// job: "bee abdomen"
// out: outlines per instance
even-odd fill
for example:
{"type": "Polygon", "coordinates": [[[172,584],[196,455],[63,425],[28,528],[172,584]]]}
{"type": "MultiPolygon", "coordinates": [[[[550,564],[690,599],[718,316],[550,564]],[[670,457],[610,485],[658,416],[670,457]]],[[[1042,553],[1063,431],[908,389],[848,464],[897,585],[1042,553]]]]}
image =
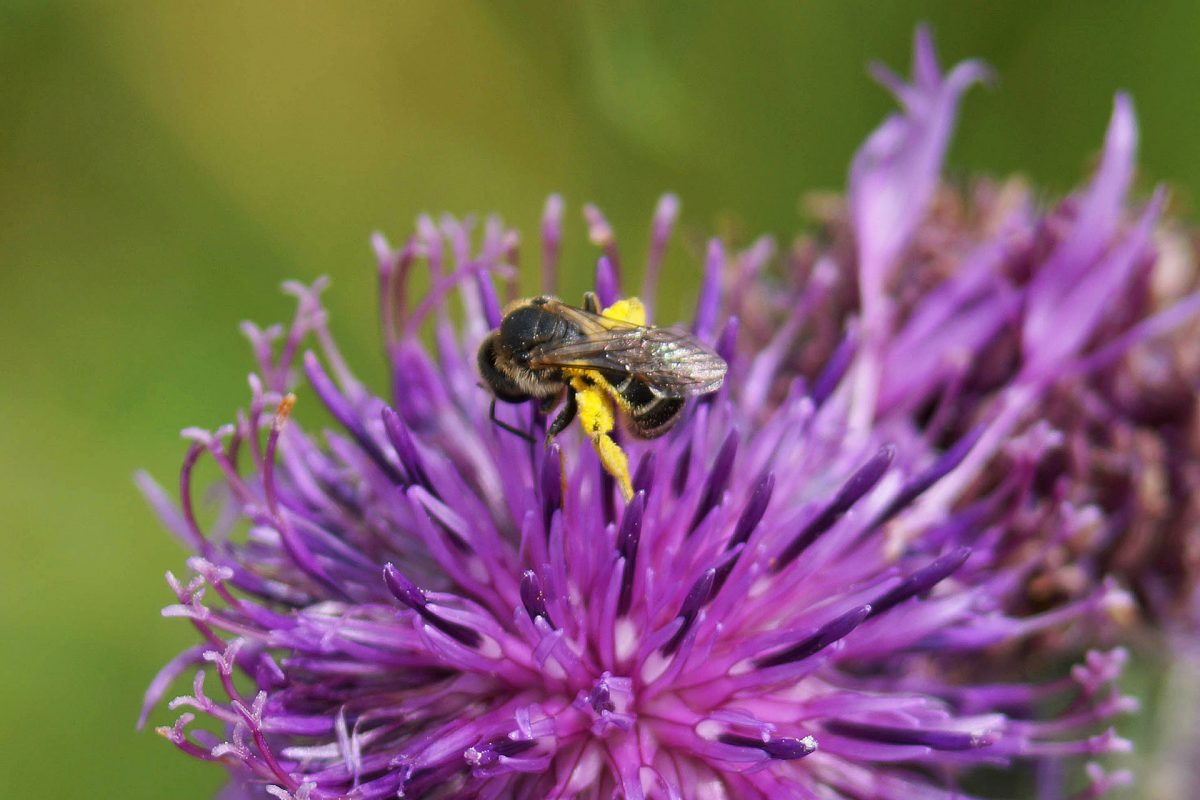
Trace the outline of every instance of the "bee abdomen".
{"type": "Polygon", "coordinates": [[[683,398],[665,396],[643,380],[631,374],[614,370],[600,370],[599,374],[611,391],[619,397],[629,423],[629,432],[640,438],[651,439],[667,433],[680,417],[685,402],[683,398]]]}
{"type": "Polygon", "coordinates": [[[668,432],[678,420],[685,402],[683,398],[667,397],[654,390],[648,383],[627,374],[621,380],[614,383],[613,388],[625,402],[630,423],[631,433],[641,438],[655,438],[668,432]]]}
{"type": "Polygon", "coordinates": [[[659,397],[647,406],[635,409],[631,408],[630,416],[631,424],[631,432],[642,438],[650,439],[658,437],[668,432],[679,419],[685,402],[683,398],[659,397]]]}

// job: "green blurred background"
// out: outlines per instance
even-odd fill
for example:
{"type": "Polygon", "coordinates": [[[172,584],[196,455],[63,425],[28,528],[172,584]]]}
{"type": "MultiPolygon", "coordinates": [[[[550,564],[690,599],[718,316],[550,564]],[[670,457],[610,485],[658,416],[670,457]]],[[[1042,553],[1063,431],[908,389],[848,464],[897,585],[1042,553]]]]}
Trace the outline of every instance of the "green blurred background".
{"type": "MultiPolygon", "coordinates": [[[[191,639],[187,625],[157,616],[169,598],[161,573],[182,567],[183,554],[146,511],[129,478],[141,466],[171,485],[184,449],[175,432],[184,425],[217,426],[244,402],[250,361],[236,322],[286,320],[292,304],[276,290],[284,278],[334,277],[329,303],[344,350],[369,378],[379,377],[369,232],[378,228],[400,241],[420,211],[500,212],[532,242],[545,195],[561,191],[569,202],[570,235],[583,242],[578,206],[589,199],[607,210],[628,254],[640,256],[654,200],[666,189],[682,195],[685,227],[700,232],[732,226],[789,237],[799,226],[798,198],[808,190],[841,188],[851,152],[891,104],[863,71],[871,57],[906,68],[914,23],[929,20],[944,60],[980,55],[998,70],[998,85],[970,93],[950,163],[958,171],[1024,172],[1051,191],[1063,192],[1085,172],[1102,136],[1114,90],[1132,90],[1142,123],[1144,180],[1170,180],[1185,214],[1200,183],[1199,3],[731,2],[564,4],[370,3],[46,3],[5,0],[0,5],[0,632],[0,798],[205,798],[220,784],[220,771],[186,759],[158,737],[132,729],[143,689],[157,668],[191,639]]],[[[584,270],[584,246],[568,251],[584,270]]],[[[676,256],[675,281],[689,261],[676,256]]]]}

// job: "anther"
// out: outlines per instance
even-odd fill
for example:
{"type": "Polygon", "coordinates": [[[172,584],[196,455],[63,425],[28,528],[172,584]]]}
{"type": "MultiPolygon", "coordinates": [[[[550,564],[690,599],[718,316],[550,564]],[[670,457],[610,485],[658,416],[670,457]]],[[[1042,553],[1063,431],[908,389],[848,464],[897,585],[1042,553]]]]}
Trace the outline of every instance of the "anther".
{"type": "Polygon", "coordinates": [[[818,629],[815,633],[793,646],[774,654],[757,659],[752,663],[759,668],[767,668],[798,661],[812,657],[828,646],[844,638],[870,616],[872,606],[864,605],[852,609],[818,629]]]}
{"type": "Polygon", "coordinates": [[[386,563],[383,570],[385,583],[394,596],[402,603],[415,611],[430,625],[463,644],[473,648],[478,646],[482,641],[482,636],[476,631],[464,625],[443,619],[428,608],[424,592],[405,576],[392,563],[386,563]]]}
{"type": "Polygon", "coordinates": [[[667,643],[663,645],[660,651],[664,656],[669,656],[676,651],[689,631],[701,609],[708,602],[712,595],[717,569],[709,568],[695,582],[685,598],[678,615],[682,622],[678,630],[667,643]]]}
{"type": "Polygon", "coordinates": [[[841,519],[844,514],[864,495],[871,490],[882,477],[890,465],[895,455],[895,447],[889,444],[884,446],[845,482],[834,498],[815,518],[808,523],[781,554],[773,567],[776,572],[788,565],[841,519]]]}
{"type": "Polygon", "coordinates": [[[545,619],[547,623],[554,627],[546,606],[546,601],[541,582],[534,570],[526,570],[523,574],[520,586],[520,592],[523,604],[531,620],[535,621],[540,616],[545,619]]]}
{"type": "Polygon", "coordinates": [[[837,735],[861,740],[900,745],[919,745],[942,751],[960,751],[984,747],[993,743],[994,738],[990,735],[967,732],[905,728],[864,723],[842,720],[833,720],[823,724],[826,730],[837,735]]]}
{"type": "Polygon", "coordinates": [[[645,494],[639,491],[625,509],[617,542],[618,553],[624,558],[624,569],[617,611],[619,616],[627,613],[631,604],[634,578],[636,574],[636,561],[645,505],[645,494]]]}
{"type": "Polygon", "coordinates": [[[772,758],[779,760],[794,760],[808,755],[816,751],[818,747],[816,740],[811,735],[801,738],[783,737],[765,741],[761,739],[743,735],[733,734],[722,734],[717,739],[720,743],[733,746],[751,748],[760,750],[772,758]]]}
{"type": "Polygon", "coordinates": [[[897,586],[884,594],[872,603],[870,617],[877,616],[891,609],[910,598],[930,590],[938,583],[957,571],[967,560],[971,552],[971,548],[963,546],[937,559],[928,565],[916,571],[897,586]]]}
{"type": "Polygon", "coordinates": [[[719,502],[728,482],[736,455],[739,441],[736,431],[731,431],[727,436],[715,459],[707,479],[704,492],[697,506],[688,529],[688,535],[692,534],[707,515],[719,502]]]}

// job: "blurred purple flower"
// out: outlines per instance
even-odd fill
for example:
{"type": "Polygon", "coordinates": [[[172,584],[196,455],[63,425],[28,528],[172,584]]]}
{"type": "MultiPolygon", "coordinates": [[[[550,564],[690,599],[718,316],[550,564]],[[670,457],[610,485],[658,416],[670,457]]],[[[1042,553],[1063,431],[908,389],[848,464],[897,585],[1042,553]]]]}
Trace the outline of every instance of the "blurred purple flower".
{"type": "Polygon", "coordinates": [[[1200,619],[1200,536],[1200,421],[1195,393],[1200,381],[1200,285],[1195,236],[1160,217],[1165,198],[1161,188],[1140,208],[1128,200],[1136,156],[1137,127],[1130,99],[1118,94],[1096,174],[1087,186],[1046,210],[1038,207],[1034,192],[1018,179],[941,183],[941,163],[958,93],[985,72],[971,61],[940,78],[927,34],[919,31],[912,86],[884,72],[882,80],[900,97],[905,113],[891,118],[870,137],[851,168],[849,197],[810,197],[819,233],[799,239],[788,254],[780,282],[756,280],[755,258],[732,270],[732,313],[740,316],[743,352],[773,352],[782,364],[757,391],[780,399],[794,379],[806,380],[820,398],[834,391],[850,406],[851,434],[907,418],[925,441],[944,450],[967,438],[979,439],[954,473],[923,496],[913,512],[889,527],[888,535],[898,549],[946,510],[975,504],[982,525],[1001,525],[1004,539],[998,546],[1020,560],[1036,549],[1043,563],[1030,573],[1024,602],[1041,608],[1088,593],[1104,575],[1117,575],[1131,586],[1145,619],[1194,630],[1200,619]]]}
{"type": "MultiPolygon", "coordinates": [[[[804,286],[771,299],[762,273],[773,251],[766,240],[735,254],[711,242],[692,328],[730,361],[730,379],[662,440],[627,442],[637,494],[625,506],[588,444],[570,431],[547,449],[497,429],[474,370],[474,349],[501,316],[494,280],[515,297],[517,235],[489,219],[475,248],[469,223],[424,218],[399,250],[377,238],[382,322],[391,379],[387,400],[368,392],[338,355],[315,286],[288,285],[300,305],[290,329],[246,327],[258,361],[249,409],[214,433],[190,429],[178,509],[149,477],[138,481],[169,528],[195,553],[188,582],[167,576],[178,601],[163,613],[191,620],[202,641],[166,666],[148,690],[143,719],[181,675],[193,675],[192,690],[168,703],[185,714],[160,732],[189,755],[226,764],[235,778],[228,797],[697,798],[951,798],[970,766],[1097,756],[1127,748],[1106,723],[1135,704],[1114,688],[1126,654],[1092,651],[1068,676],[1045,684],[980,682],[967,667],[1003,646],[1124,608],[1126,596],[1108,581],[1042,613],[1011,614],[1048,549],[1093,525],[1095,510],[1063,500],[1043,546],[1017,551],[1007,545],[1055,432],[1037,422],[1039,404],[1060,377],[1108,355],[1088,346],[1102,321],[1093,306],[1115,297],[1147,254],[1157,199],[1133,227],[1118,225],[1132,150],[1132,114],[1120,99],[1099,177],[1080,202],[1077,225],[1020,286],[997,271],[1026,207],[908,303],[893,282],[936,194],[941,159],[963,87],[983,73],[973,64],[940,75],[928,38],[919,35],[912,85],[885,77],[905,108],[870,138],[852,168],[850,193],[857,262],[817,256],[804,286]],[[962,427],[918,411],[949,395],[975,353],[1020,319],[1024,361],[962,427]],[[221,511],[204,530],[192,503],[193,471],[204,455],[222,472],[221,511]],[[298,408],[320,401],[338,425],[317,435],[290,418],[297,367],[307,381],[298,408]],[[858,264],[861,319],[831,301],[841,267],[858,264]],[[423,262],[432,288],[410,299],[409,278],[423,262]],[[1003,457],[1012,459],[1003,476],[980,488],[981,475],[1003,457]],[[222,733],[189,727],[196,713],[215,720],[222,733]],[[813,374],[795,364],[820,349],[813,374]]],[[[621,294],[620,252],[605,216],[589,205],[584,211],[593,243],[603,249],[595,287],[605,305],[621,294]]],[[[667,196],[654,217],[643,297],[651,298],[679,204],[667,196]]],[[[542,229],[544,286],[556,285],[563,203],[551,198],[542,229]]],[[[1084,798],[1129,780],[1090,765],[1084,798]]],[[[545,422],[532,408],[502,408],[509,423],[540,431],[545,422]]]]}

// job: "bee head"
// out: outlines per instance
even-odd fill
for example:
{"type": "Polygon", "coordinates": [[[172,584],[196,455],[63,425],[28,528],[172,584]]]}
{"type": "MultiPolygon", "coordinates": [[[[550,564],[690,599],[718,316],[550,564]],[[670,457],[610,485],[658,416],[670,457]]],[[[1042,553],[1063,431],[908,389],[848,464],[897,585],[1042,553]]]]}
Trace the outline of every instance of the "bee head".
{"type": "Polygon", "coordinates": [[[502,319],[498,332],[497,348],[521,365],[527,364],[532,350],[538,345],[551,340],[558,332],[557,320],[542,307],[543,298],[535,298],[534,300],[515,308],[502,319]]]}
{"type": "Polygon", "coordinates": [[[480,374],[497,399],[509,403],[519,403],[530,399],[530,395],[509,375],[512,369],[511,361],[498,345],[500,334],[497,330],[484,339],[478,352],[477,362],[480,374]]]}

